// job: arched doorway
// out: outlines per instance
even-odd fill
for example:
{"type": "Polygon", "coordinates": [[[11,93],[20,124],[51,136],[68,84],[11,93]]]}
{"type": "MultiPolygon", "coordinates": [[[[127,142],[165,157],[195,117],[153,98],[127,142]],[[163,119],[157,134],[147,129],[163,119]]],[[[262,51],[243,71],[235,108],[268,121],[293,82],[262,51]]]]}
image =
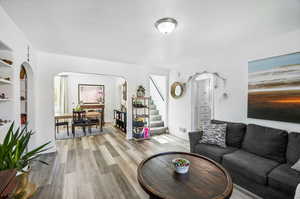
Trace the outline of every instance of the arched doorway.
{"type": "Polygon", "coordinates": [[[205,124],[210,123],[211,119],[215,118],[214,117],[214,98],[213,100],[214,94],[214,75],[210,73],[204,73],[200,74],[195,74],[191,80],[191,130],[193,131],[202,130],[202,126],[205,124]]]}
{"type": "Polygon", "coordinates": [[[97,135],[108,131],[104,130],[111,127],[115,127],[126,134],[127,128],[127,83],[126,79],[120,76],[112,75],[87,73],[67,72],[63,72],[54,76],[54,102],[55,138],[56,140],[71,139],[75,137],[80,137],[92,135],[97,135]],[[84,123],[79,122],[84,120],[84,123]]]}

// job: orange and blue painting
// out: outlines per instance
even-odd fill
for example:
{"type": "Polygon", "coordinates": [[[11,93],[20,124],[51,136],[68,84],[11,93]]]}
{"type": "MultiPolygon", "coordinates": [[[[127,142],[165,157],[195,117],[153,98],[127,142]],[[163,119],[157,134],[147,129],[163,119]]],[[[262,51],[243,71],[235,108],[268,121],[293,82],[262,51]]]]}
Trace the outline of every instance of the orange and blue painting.
{"type": "Polygon", "coordinates": [[[287,122],[300,123],[300,52],[291,54],[268,58],[259,60],[251,61],[248,64],[248,118],[252,118],[287,122]]]}

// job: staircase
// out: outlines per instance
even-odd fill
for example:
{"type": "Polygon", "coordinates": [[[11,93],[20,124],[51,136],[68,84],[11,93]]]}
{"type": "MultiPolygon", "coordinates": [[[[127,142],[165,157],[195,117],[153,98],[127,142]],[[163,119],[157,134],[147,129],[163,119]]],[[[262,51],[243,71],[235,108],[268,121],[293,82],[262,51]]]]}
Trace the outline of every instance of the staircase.
{"type": "Polygon", "coordinates": [[[168,133],[168,129],[169,128],[165,127],[164,122],[162,119],[161,115],[159,114],[159,110],[157,110],[157,108],[152,99],[150,102],[150,132],[151,136],[156,135],[165,134],[163,133],[168,133]]]}

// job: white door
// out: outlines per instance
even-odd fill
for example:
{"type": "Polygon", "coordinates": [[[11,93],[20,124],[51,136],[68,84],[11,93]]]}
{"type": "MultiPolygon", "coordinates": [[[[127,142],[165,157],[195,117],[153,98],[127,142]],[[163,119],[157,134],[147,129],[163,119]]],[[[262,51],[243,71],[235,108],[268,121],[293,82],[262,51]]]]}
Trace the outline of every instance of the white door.
{"type": "Polygon", "coordinates": [[[201,77],[201,75],[192,80],[191,87],[192,92],[191,93],[192,114],[191,118],[192,124],[191,123],[192,130],[202,130],[202,125],[205,124],[210,123],[210,121],[213,117],[213,78],[212,76],[208,76],[206,75],[201,77]]]}

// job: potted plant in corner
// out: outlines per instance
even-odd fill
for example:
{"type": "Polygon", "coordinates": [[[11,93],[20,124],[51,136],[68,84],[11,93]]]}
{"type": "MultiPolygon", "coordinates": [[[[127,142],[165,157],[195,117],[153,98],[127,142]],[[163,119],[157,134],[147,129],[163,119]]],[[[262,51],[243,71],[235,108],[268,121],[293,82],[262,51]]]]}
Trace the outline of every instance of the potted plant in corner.
{"type": "Polygon", "coordinates": [[[28,179],[29,174],[30,170],[30,163],[33,161],[38,161],[44,164],[48,163],[37,159],[41,154],[49,149],[48,147],[50,142],[43,144],[32,150],[28,151],[28,145],[32,135],[34,134],[33,131],[27,129],[27,125],[22,129],[18,128],[16,131],[14,128],[14,123],[12,123],[4,139],[3,143],[0,144],[0,171],[11,169],[16,169],[18,172],[17,176],[18,184],[15,193],[15,198],[21,198],[23,199],[31,197],[36,191],[36,185],[30,183],[28,179]]]}

